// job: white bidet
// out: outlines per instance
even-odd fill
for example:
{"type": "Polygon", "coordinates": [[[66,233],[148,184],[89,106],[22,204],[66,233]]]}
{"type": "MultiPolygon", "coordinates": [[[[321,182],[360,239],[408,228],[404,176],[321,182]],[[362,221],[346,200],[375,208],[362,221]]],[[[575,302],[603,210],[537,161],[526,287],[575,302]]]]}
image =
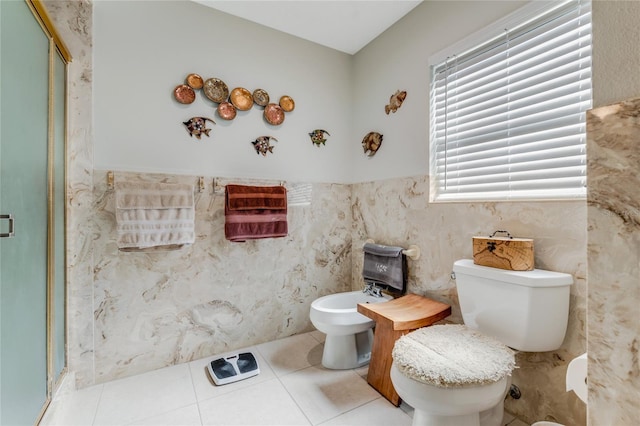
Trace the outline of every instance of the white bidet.
{"type": "Polygon", "coordinates": [[[372,329],[376,323],[357,311],[357,303],[378,303],[392,300],[392,296],[384,295],[378,297],[359,291],[352,291],[323,296],[313,301],[310,310],[310,320],[315,327],[326,335],[323,353],[322,364],[325,368],[334,369],[351,369],[366,365],[370,360],[373,337],[372,329]]]}

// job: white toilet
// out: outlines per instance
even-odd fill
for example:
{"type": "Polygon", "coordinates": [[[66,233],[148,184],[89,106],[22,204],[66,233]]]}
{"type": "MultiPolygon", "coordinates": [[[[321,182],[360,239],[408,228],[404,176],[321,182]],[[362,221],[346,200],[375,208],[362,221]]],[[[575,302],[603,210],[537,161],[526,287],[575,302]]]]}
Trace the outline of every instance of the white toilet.
{"type": "Polygon", "coordinates": [[[376,303],[383,302],[393,299],[388,295],[375,296],[359,291],[352,291],[333,294],[321,297],[313,301],[310,310],[310,319],[313,325],[320,331],[326,334],[323,352],[322,364],[325,368],[334,369],[350,369],[360,367],[369,363],[371,355],[371,347],[373,339],[372,329],[376,322],[357,312],[357,303],[376,303]]]}
{"type": "Polygon", "coordinates": [[[461,312],[465,325],[441,325],[422,328],[399,338],[394,347],[391,380],[400,398],[415,408],[413,425],[448,426],[500,425],[502,419],[504,398],[510,386],[511,372],[515,367],[514,350],[529,352],[543,352],[558,349],[564,340],[568,319],[570,286],[573,282],[572,275],[542,270],[524,271],[511,271],[475,265],[472,260],[460,260],[453,263],[461,312]]]}

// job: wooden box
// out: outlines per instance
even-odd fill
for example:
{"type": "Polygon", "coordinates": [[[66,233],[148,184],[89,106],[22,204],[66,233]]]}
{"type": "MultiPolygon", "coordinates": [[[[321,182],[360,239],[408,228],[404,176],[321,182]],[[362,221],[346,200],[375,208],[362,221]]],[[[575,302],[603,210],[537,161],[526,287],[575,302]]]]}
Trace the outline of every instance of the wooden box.
{"type": "Polygon", "coordinates": [[[473,259],[475,264],[509,270],[524,271],[534,270],[534,248],[533,239],[508,237],[497,237],[492,235],[488,237],[473,237],[473,259]]]}

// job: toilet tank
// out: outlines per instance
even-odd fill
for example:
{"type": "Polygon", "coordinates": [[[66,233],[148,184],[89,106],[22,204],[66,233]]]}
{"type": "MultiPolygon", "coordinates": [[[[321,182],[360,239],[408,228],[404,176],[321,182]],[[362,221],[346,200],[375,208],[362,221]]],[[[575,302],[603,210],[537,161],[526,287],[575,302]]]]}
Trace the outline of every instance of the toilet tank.
{"type": "Polygon", "coordinates": [[[492,335],[511,348],[527,352],[543,352],[559,349],[564,339],[568,321],[570,287],[574,278],[569,274],[536,269],[529,271],[512,271],[476,265],[471,259],[457,260],[453,268],[455,275],[460,308],[465,325],[488,335],[492,335]]]}

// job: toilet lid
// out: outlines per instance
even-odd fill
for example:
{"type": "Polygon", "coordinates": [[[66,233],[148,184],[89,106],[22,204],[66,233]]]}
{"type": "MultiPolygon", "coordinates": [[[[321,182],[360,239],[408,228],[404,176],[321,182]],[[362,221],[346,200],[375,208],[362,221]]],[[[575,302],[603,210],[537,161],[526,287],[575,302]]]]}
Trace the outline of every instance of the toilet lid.
{"type": "Polygon", "coordinates": [[[436,325],[419,329],[403,336],[396,341],[392,354],[394,364],[405,376],[421,382],[440,387],[457,387],[488,384],[498,382],[511,373],[515,366],[514,352],[502,343],[495,339],[463,325],[436,325]]]}

